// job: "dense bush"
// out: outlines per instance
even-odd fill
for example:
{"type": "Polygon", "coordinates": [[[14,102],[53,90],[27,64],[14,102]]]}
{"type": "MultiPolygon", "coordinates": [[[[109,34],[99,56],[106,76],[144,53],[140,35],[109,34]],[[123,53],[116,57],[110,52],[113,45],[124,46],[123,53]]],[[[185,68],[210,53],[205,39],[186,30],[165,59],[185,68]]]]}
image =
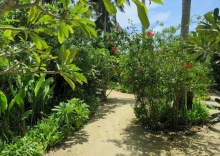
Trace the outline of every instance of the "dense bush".
{"type": "Polygon", "coordinates": [[[177,30],[176,28],[172,27],[165,30],[161,33],[154,34],[149,31],[144,38],[141,34],[133,34],[132,39],[128,41],[130,46],[127,53],[122,56],[120,62],[120,75],[122,79],[122,83],[130,88],[131,91],[135,94],[136,100],[135,110],[136,116],[140,119],[142,123],[147,123],[148,126],[152,128],[157,125],[160,120],[160,116],[167,113],[167,120],[177,127],[179,122],[179,111],[185,107],[189,110],[193,107],[186,102],[186,96],[187,92],[192,92],[195,94],[202,94],[206,93],[209,82],[208,78],[206,76],[208,71],[208,67],[206,64],[202,64],[193,60],[185,49],[186,43],[181,38],[174,34],[177,30]],[[167,109],[163,109],[171,104],[172,102],[172,114],[168,113],[167,109]],[[168,117],[172,115],[172,118],[168,117]]]}
{"type": "Polygon", "coordinates": [[[57,106],[53,109],[54,113],[38,122],[36,126],[31,130],[23,137],[18,137],[14,138],[12,144],[5,144],[4,142],[0,142],[0,155],[5,156],[11,156],[24,155],[29,156],[38,155],[42,155],[48,147],[51,147],[61,142],[62,139],[66,137],[71,133],[73,133],[75,129],[82,127],[85,122],[88,118],[90,113],[87,105],[82,101],[78,99],[71,99],[66,103],[62,102],[57,106]]]}

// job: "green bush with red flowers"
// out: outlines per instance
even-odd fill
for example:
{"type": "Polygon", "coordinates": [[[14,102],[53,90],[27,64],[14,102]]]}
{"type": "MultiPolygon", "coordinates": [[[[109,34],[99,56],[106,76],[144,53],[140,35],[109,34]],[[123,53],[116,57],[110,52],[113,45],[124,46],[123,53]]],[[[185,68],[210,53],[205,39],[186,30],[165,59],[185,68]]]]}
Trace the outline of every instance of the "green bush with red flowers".
{"type": "MultiPolygon", "coordinates": [[[[186,94],[189,90],[195,94],[205,93],[205,92],[209,83],[207,76],[208,69],[206,64],[201,64],[192,60],[190,56],[185,49],[185,43],[179,36],[175,35],[177,29],[173,27],[163,30],[163,32],[154,34],[153,32],[147,32],[144,39],[142,34],[132,34],[132,40],[128,41],[130,46],[128,52],[121,55],[120,60],[120,66],[119,66],[121,81],[123,85],[129,87],[136,97],[135,114],[139,120],[151,128],[157,128],[166,123],[167,127],[173,125],[177,126],[179,122],[182,123],[180,116],[181,112],[189,110],[186,105],[186,94]],[[164,120],[163,111],[166,111],[168,117],[167,121],[164,120]],[[180,100],[185,99],[185,102],[180,100]]],[[[186,123],[190,123],[190,120],[186,120],[186,123]]],[[[207,121],[206,117],[203,121],[207,121]]]]}

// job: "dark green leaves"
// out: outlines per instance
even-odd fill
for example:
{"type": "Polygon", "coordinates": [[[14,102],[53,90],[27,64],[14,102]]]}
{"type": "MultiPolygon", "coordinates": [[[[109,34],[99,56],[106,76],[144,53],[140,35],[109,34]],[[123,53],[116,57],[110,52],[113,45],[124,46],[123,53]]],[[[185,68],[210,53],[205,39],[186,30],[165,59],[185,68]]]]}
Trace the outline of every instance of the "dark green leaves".
{"type": "Polygon", "coordinates": [[[136,4],[139,18],[141,22],[143,27],[146,28],[148,28],[150,24],[149,20],[148,19],[148,15],[147,17],[148,13],[146,7],[144,4],[137,0],[133,0],[134,3],[136,4]]]}

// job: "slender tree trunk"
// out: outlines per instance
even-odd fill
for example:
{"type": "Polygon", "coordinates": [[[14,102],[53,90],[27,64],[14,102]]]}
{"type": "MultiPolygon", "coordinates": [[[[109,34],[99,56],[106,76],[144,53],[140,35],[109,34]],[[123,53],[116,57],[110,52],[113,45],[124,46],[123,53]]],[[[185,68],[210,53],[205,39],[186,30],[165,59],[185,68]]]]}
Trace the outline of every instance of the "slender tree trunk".
{"type": "Polygon", "coordinates": [[[107,30],[107,12],[105,8],[104,10],[104,34],[106,34],[107,30]]]}
{"type": "Polygon", "coordinates": [[[182,0],[182,12],[181,27],[181,36],[185,39],[189,38],[188,37],[189,30],[190,16],[191,4],[191,0],[182,0]]]}
{"type": "MultiPolygon", "coordinates": [[[[181,35],[183,38],[183,39],[187,40],[189,31],[190,17],[191,4],[191,0],[182,0],[182,11],[181,28],[181,35]]],[[[190,109],[192,108],[193,101],[194,95],[192,91],[187,91],[186,98],[187,98],[186,102],[187,100],[187,108],[190,109]]],[[[185,92],[186,92],[183,88],[183,95],[181,100],[180,98],[181,103],[185,103],[185,92]]]]}
{"type": "MultiPolygon", "coordinates": [[[[145,29],[146,28],[142,27],[142,33],[143,39],[145,36],[145,29]]],[[[143,1],[141,2],[145,4],[146,1],[145,0],[141,0],[143,1]]]]}

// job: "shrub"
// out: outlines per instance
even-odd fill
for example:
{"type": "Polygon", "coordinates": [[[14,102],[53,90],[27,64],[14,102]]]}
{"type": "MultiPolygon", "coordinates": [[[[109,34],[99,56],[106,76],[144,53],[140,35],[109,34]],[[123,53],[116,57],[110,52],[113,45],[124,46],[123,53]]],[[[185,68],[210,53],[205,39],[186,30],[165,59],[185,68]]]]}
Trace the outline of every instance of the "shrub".
{"type": "Polygon", "coordinates": [[[1,147],[2,151],[0,151],[0,155],[7,156],[16,156],[20,155],[33,156],[33,155],[38,156],[42,155],[47,148],[51,147],[60,142],[65,137],[75,128],[80,128],[85,122],[88,118],[89,113],[88,106],[80,100],[75,98],[70,100],[69,99],[68,103],[61,102],[59,106],[57,106],[53,109],[54,113],[49,116],[48,118],[44,118],[31,130],[22,138],[17,136],[11,144],[7,144],[0,142],[1,147]]]}

